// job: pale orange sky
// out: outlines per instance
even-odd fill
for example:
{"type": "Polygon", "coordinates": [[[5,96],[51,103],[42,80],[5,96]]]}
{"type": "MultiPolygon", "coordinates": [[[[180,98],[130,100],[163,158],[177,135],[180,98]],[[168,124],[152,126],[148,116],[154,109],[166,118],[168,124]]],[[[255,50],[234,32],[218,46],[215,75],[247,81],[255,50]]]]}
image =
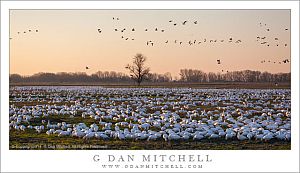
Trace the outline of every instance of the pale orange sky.
{"type": "Polygon", "coordinates": [[[214,72],[241,70],[245,69],[267,71],[274,73],[281,72],[290,72],[290,64],[267,63],[261,64],[261,60],[281,61],[290,57],[290,10],[285,10],[10,10],[10,17],[10,72],[25,75],[29,75],[39,72],[86,72],[90,74],[99,70],[104,71],[114,71],[127,73],[125,65],[130,62],[136,53],[141,53],[148,57],[147,64],[152,72],[161,73],[171,72],[173,76],[178,76],[179,70],[183,68],[190,68],[202,70],[206,72],[214,72]],[[256,41],[256,36],[265,37],[270,46],[262,45],[256,41]],[[230,36],[235,41],[241,39],[242,43],[228,43],[230,36]],[[189,46],[188,40],[194,41],[202,43],[189,46]],[[148,40],[154,41],[154,46],[146,46],[148,40]],[[222,65],[217,65],[216,59],[221,59],[222,65]],[[155,31],[155,28],[164,29],[164,32],[155,31]],[[209,43],[210,40],[217,40],[217,43],[209,43]],[[98,27],[102,30],[101,34],[97,32],[98,27]],[[184,20],[188,21],[185,25],[181,25],[184,20]],[[129,37],[127,41],[120,36],[129,37]],[[92,68],[85,71],[85,66],[92,68]],[[124,27],[127,31],[120,32],[124,27]],[[135,27],[134,33],[130,30],[135,27]],[[119,20],[112,19],[117,16],[119,20]],[[205,38],[208,42],[203,44],[205,38]],[[171,24],[168,20],[174,20],[171,24]],[[175,27],[172,23],[178,23],[175,27]],[[184,43],[179,45],[180,40],[184,43]],[[192,23],[197,20],[197,24],[192,23]],[[223,44],[219,40],[224,40],[223,44]],[[148,31],[144,32],[147,27],[148,31]],[[114,29],[118,29],[117,33],[114,29]]]}

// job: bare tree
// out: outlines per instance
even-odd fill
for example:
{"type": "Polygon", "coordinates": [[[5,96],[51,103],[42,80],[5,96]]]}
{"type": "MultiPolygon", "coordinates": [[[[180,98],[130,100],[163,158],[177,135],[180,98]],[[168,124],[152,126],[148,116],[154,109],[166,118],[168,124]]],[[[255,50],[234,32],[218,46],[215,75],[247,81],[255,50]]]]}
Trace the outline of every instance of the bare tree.
{"type": "Polygon", "coordinates": [[[145,67],[145,62],[147,58],[143,55],[139,53],[138,54],[137,53],[133,59],[133,63],[132,65],[128,64],[125,68],[127,68],[129,70],[131,78],[138,83],[139,87],[141,83],[141,82],[147,78],[149,74],[150,70],[150,68],[149,67],[145,67]]]}

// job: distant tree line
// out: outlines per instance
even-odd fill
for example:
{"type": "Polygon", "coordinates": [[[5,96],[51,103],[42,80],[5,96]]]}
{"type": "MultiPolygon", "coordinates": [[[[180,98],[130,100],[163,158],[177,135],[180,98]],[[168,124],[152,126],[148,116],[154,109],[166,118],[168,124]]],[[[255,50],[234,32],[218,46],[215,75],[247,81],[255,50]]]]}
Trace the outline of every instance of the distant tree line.
{"type": "MultiPolygon", "coordinates": [[[[206,73],[200,70],[192,69],[181,69],[179,75],[180,73],[180,78],[176,80],[173,80],[171,73],[160,74],[154,73],[150,73],[145,80],[147,82],[153,82],[157,83],[162,82],[208,82],[206,83],[215,82],[291,82],[291,73],[278,73],[274,74],[266,72],[254,71],[249,70],[226,72],[228,73],[214,73],[212,72],[206,73]]],[[[111,71],[99,71],[90,75],[89,75],[84,72],[70,73],[63,72],[55,73],[45,73],[41,72],[30,76],[22,76],[18,74],[10,74],[10,83],[40,83],[38,82],[47,83],[132,83],[133,81],[130,75],[124,73],[111,71]]]]}
{"type": "Polygon", "coordinates": [[[223,73],[214,73],[212,72],[206,73],[200,70],[192,69],[181,69],[180,72],[180,81],[189,82],[290,82],[291,80],[291,73],[279,73],[273,74],[268,72],[264,72],[247,70],[239,71],[235,71],[223,73]]]}
{"type": "MultiPolygon", "coordinates": [[[[42,72],[29,76],[24,76],[17,74],[11,74],[10,77],[10,83],[65,83],[95,83],[99,82],[108,83],[131,83],[133,82],[132,77],[124,73],[112,71],[99,71],[90,75],[89,75],[84,72],[69,73],[65,72],[53,73],[46,73],[42,72]]],[[[147,77],[146,82],[171,82],[172,78],[170,73],[162,74],[153,73],[149,73],[147,77]]]]}

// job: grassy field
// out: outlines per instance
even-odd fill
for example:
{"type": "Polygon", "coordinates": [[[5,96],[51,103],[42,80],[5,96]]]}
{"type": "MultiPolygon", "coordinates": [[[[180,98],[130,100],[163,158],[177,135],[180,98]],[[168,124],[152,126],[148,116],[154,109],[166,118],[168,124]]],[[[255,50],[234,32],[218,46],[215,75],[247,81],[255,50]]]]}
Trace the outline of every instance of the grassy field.
{"type": "MultiPolygon", "coordinates": [[[[9,135],[9,143],[10,149],[31,149],[35,150],[46,149],[69,149],[74,150],[81,149],[122,150],[120,149],[141,150],[170,150],[174,149],[179,150],[291,150],[291,141],[285,141],[273,140],[266,142],[252,140],[250,141],[227,140],[222,139],[216,140],[211,140],[205,139],[197,142],[192,140],[186,141],[170,142],[166,142],[162,140],[156,141],[137,141],[127,140],[123,141],[111,139],[106,141],[97,139],[83,140],[82,138],[70,137],[59,137],[56,135],[47,135],[44,130],[40,135],[35,130],[27,129],[25,132],[12,129],[9,135]]],[[[189,87],[198,88],[264,88],[290,88],[290,84],[281,84],[278,86],[266,83],[260,84],[230,83],[219,83],[213,84],[190,84],[189,87]]],[[[69,118],[69,115],[63,116],[53,115],[43,118],[45,121],[49,120],[53,123],[64,122],[75,124],[83,122],[88,126],[99,121],[89,118],[83,119],[78,111],[78,115],[73,118],[69,118]]],[[[10,104],[13,104],[17,107],[27,106],[41,104],[49,104],[46,102],[15,102],[11,101],[10,104]]],[[[144,85],[140,87],[186,87],[186,85],[180,84],[173,85],[169,84],[167,85],[144,85]]],[[[32,119],[30,123],[31,126],[42,125],[41,122],[42,119],[38,118],[39,119],[32,119]]],[[[131,85],[117,85],[112,84],[108,85],[100,85],[106,87],[136,87],[131,85]]],[[[213,107],[199,106],[200,109],[213,110],[218,106],[225,106],[220,103],[213,107]]],[[[55,105],[69,105],[75,103],[65,102],[57,103],[55,105]]],[[[115,101],[115,105],[122,104],[117,101],[115,101]]],[[[149,110],[151,114],[157,110],[149,110]]],[[[192,107],[186,110],[196,109],[192,107]]],[[[101,95],[94,96],[99,98],[101,95]]],[[[159,129],[150,129],[155,131],[159,129]]],[[[179,115],[183,118],[185,116],[179,115]]],[[[110,121],[114,124],[116,122],[110,121]]],[[[23,124],[26,126],[30,124],[23,124]]],[[[252,99],[247,101],[253,101],[252,99]]],[[[238,116],[237,114],[232,116],[238,116]]]]}
{"type": "Polygon", "coordinates": [[[79,138],[73,137],[58,137],[55,135],[48,136],[47,134],[43,133],[39,134],[34,131],[26,131],[26,132],[11,130],[10,133],[10,149],[15,150],[13,149],[21,150],[19,149],[42,150],[60,150],[58,149],[67,150],[85,150],[90,149],[113,150],[180,150],[291,150],[291,143],[286,141],[272,140],[268,142],[254,141],[243,141],[231,140],[227,141],[223,139],[221,140],[214,140],[190,141],[167,142],[163,141],[137,141],[127,140],[123,141],[117,140],[107,140],[107,141],[95,139],[87,140],[83,140],[79,138]]]}

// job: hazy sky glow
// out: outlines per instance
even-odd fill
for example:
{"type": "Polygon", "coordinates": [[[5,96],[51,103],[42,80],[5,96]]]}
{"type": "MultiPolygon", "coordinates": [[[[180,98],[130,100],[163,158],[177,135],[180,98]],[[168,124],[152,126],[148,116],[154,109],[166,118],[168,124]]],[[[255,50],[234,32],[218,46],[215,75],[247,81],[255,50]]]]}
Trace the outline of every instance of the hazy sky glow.
{"type": "Polygon", "coordinates": [[[10,72],[25,75],[29,75],[39,72],[86,72],[90,74],[99,70],[108,71],[126,72],[125,65],[130,62],[136,53],[141,53],[148,57],[147,65],[151,68],[151,72],[162,73],[171,72],[174,77],[178,75],[180,69],[185,68],[199,69],[208,72],[221,72],[222,69],[231,71],[248,69],[253,70],[268,71],[273,73],[282,72],[290,72],[290,64],[259,63],[263,60],[280,62],[284,59],[290,59],[290,10],[284,10],[10,10],[10,17],[10,72]],[[259,44],[263,41],[257,41],[256,36],[264,37],[270,46],[259,44]],[[148,40],[153,40],[154,46],[145,45],[148,40]],[[187,42],[197,40],[196,44],[190,46],[187,42]],[[221,59],[222,64],[217,65],[216,59],[221,59]],[[230,37],[234,38],[233,43],[228,42],[230,37]],[[185,26],[181,24],[184,20],[188,21],[185,26]],[[102,30],[101,34],[97,32],[98,27],[102,30]],[[210,44],[209,40],[218,40],[210,44]],[[85,66],[92,68],[85,71],[85,66]],[[126,41],[120,37],[130,38],[126,41]],[[113,17],[120,18],[113,21],[113,17]],[[241,39],[241,43],[234,42],[241,39]],[[168,20],[174,20],[171,24],[168,20]],[[178,23],[175,27],[172,23],[178,23]],[[192,23],[198,20],[197,24],[192,23]],[[127,29],[122,33],[123,28],[127,29]],[[130,30],[134,28],[134,33],[130,30]],[[158,28],[157,33],[154,28],[158,28]],[[161,33],[161,29],[166,30],[161,33]],[[221,44],[220,40],[225,40],[221,44]],[[40,31],[35,32],[36,28],[40,31]],[[205,38],[207,42],[203,43],[205,38]],[[144,32],[147,27],[148,31],[144,32]],[[114,29],[118,29],[117,33],[114,29]]]}

